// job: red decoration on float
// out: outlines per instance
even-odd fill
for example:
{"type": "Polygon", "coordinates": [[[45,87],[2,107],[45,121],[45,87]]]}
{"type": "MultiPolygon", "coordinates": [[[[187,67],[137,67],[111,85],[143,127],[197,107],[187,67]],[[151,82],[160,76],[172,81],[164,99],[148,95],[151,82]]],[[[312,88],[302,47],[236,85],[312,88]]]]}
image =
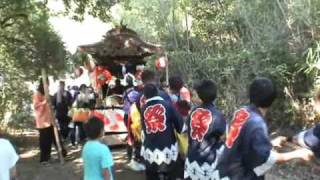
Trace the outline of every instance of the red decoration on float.
{"type": "Polygon", "coordinates": [[[108,70],[101,66],[96,66],[93,70],[93,71],[90,76],[91,76],[92,80],[94,81],[93,84],[93,85],[95,89],[98,89],[103,88],[101,87],[112,79],[112,75],[111,74],[108,70]]]}

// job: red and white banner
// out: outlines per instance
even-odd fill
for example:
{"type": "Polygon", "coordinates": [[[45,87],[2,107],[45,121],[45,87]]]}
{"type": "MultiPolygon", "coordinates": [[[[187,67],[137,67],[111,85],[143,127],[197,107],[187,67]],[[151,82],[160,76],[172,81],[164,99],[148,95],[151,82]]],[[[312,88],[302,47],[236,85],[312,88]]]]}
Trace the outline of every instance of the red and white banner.
{"type": "Polygon", "coordinates": [[[98,118],[103,121],[105,126],[104,127],[105,132],[111,133],[116,132],[127,132],[127,129],[124,122],[124,111],[120,109],[109,109],[107,110],[95,110],[92,112],[92,116],[94,116],[98,118]]]}

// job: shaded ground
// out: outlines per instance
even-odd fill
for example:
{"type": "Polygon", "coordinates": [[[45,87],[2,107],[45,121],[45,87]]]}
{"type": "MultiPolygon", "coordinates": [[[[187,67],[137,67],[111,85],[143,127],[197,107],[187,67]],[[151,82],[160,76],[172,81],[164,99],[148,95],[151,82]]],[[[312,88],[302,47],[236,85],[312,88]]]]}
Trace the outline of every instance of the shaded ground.
{"type": "MultiPolygon", "coordinates": [[[[16,146],[21,156],[21,158],[18,164],[19,178],[21,180],[82,180],[82,162],[80,158],[80,148],[76,149],[69,149],[72,158],[63,165],[60,164],[55,153],[53,155],[51,166],[45,167],[40,166],[38,162],[39,156],[39,152],[37,149],[37,144],[38,140],[36,134],[34,133],[27,135],[22,135],[19,137],[9,138],[16,146]]],[[[267,180],[320,180],[320,167],[314,163],[310,165],[303,164],[299,162],[293,162],[286,165],[277,166],[270,171],[267,176],[267,180]]],[[[125,148],[112,148],[112,151],[115,163],[115,178],[118,180],[140,180],[144,179],[143,174],[130,171],[124,166],[126,162],[125,148]]]]}
{"type": "MultiPolygon", "coordinates": [[[[50,166],[46,167],[40,166],[39,161],[39,151],[37,145],[38,140],[36,134],[33,133],[27,136],[23,135],[25,137],[16,138],[12,141],[17,144],[16,145],[21,157],[17,166],[19,174],[19,180],[82,180],[82,160],[80,159],[81,147],[75,148],[67,147],[71,158],[65,162],[65,164],[61,165],[58,159],[57,155],[55,151],[53,153],[51,162],[50,166]]],[[[126,152],[124,148],[120,147],[113,147],[112,151],[115,163],[115,168],[114,170],[116,179],[131,180],[139,179],[143,179],[143,173],[139,173],[128,170],[125,166],[126,162],[126,152]]]]}

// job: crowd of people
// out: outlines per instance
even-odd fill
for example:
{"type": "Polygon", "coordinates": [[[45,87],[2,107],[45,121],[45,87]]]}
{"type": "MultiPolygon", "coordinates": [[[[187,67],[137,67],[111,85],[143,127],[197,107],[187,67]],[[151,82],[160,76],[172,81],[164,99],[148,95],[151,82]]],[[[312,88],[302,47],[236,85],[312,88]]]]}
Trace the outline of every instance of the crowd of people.
{"type": "Polygon", "coordinates": [[[79,143],[84,143],[86,138],[86,134],[84,130],[83,124],[89,117],[74,116],[70,113],[72,108],[76,108],[89,111],[89,109],[95,107],[96,96],[91,87],[87,87],[84,83],[79,87],[75,86],[70,89],[66,89],[64,80],[59,82],[59,87],[57,91],[51,98],[52,105],[54,114],[50,113],[51,109],[48,101],[45,96],[45,90],[44,85],[42,79],[40,79],[38,87],[36,91],[33,96],[33,101],[36,127],[39,131],[40,163],[43,165],[49,165],[50,156],[51,152],[51,146],[54,144],[57,148],[57,143],[59,142],[62,149],[62,153],[65,158],[67,155],[67,151],[64,146],[65,142],[70,142],[74,148],[79,143]],[[60,133],[59,134],[59,141],[55,138],[54,131],[53,121],[55,120],[60,133]]]}
{"type": "MultiPolygon", "coordinates": [[[[320,158],[320,125],[299,133],[292,138],[278,138],[271,141],[269,137],[266,115],[277,95],[276,87],[270,79],[262,77],[254,79],[248,90],[249,103],[236,110],[231,121],[226,121],[225,117],[220,108],[215,105],[215,100],[219,98],[217,92],[218,86],[214,81],[207,79],[195,82],[192,90],[187,88],[180,76],[170,76],[168,87],[162,85],[156,72],[149,70],[144,70],[141,75],[141,83],[136,83],[134,75],[128,74],[123,78],[126,86],[122,85],[120,79],[116,80],[115,87],[105,93],[122,94],[123,100],[124,122],[128,130],[127,145],[128,167],[135,171],[144,171],[146,180],[177,180],[181,179],[200,180],[256,180],[263,179],[267,171],[276,163],[284,163],[297,158],[307,162],[314,157],[320,158]],[[286,141],[291,141],[302,147],[299,149],[284,153],[277,152],[274,147],[280,146],[286,141]]],[[[55,114],[50,113],[51,107],[45,95],[45,88],[41,78],[37,90],[33,96],[33,102],[36,128],[39,132],[40,164],[48,167],[51,156],[51,146],[60,143],[63,157],[67,157],[68,153],[64,146],[69,141],[73,147],[82,143],[82,155],[85,180],[99,180],[114,179],[113,160],[109,147],[100,140],[104,134],[104,123],[98,117],[92,116],[86,112],[79,116],[75,116],[71,109],[91,110],[95,108],[98,96],[91,87],[83,85],[66,89],[63,80],[59,84],[59,88],[52,98],[52,105],[55,114]],[[55,138],[53,122],[56,118],[59,131],[59,139],[55,138]]],[[[18,156],[8,141],[0,139],[1,148],[7,148],[9,151],[0,151],[0,179],[8,180],[10,176],[14,176],[15,164],[18,160],[18,156]],[[2,162],[5,156],[10,161],[2,162]]]]}
{"type": "MultiPolygon", "coordinates": [[[[131,144],[135,155],[129,166],[136,170],[145,171],[146,180],[169,180],[177,179],[206,180],[248,180],[263,179],[267,171],[276,163],[284,163],[296,159],[308,161],[315,155],[319,158],[320,144],[319,126],[300,133],[291,140],[303,148],[284,153],[277,152],[273,147],[281,146],[288,139],[283,137],[277,138],[272,141],[269,138],[267,122],[265,118],[268,111],[277,95],[276,87],[270,79],[261,77],[254,79],[249,88],[248,93],[250,103],[240,108],[235,112],[232,120],[228,124],[222,112],[215,104],[217,96],[217,85],[211,80],[203,80],[195,83],[196,99],[192,100],[191,91],[187,89],[180,76],[172,76],[169,80],[169,88],[161,87],[155,72],[146,70],[142,73],[143,87],[139,93],[135,92],[129,102],[138,107],[141,115],[141,139],[133,137],[131,144]],[[184,141],[187,141],[187,150],[182,152],[184,141]],[[181,134],[187,135],[187,140],[181,138],[181,134]]],[[[126,121],[130,133],[135,134],[137,129],[130,128],[130,110],[128,111],[129,121],[126,121]]],[[[133,153],[128,153],[130,157],[133,153]]]]}

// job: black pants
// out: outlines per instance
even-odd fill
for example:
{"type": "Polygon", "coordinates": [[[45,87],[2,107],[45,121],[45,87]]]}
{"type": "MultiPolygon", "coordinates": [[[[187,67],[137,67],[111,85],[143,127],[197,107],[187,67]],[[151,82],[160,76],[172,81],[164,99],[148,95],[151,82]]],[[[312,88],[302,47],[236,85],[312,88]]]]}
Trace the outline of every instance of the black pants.
{"type": "Polygon", "coordinates": [[[181,155],[179,155],[176,163],[174,167],[173,166],[172,175],[174,178],[175,179],[184,179],[184,173],[185,159],[182,158],[181,155]]]}
{"type": "Polygon", "coordinates": [[[161,172],[159,172],[151,171],[147,169],[145,172],[146,176],[146,180],[174,180],[174,178],[170,177],[171,175],[167,173],[161,172]]]}
{"type": "Polygon", "coordinates": [[[128,130],[129,126],[128,121],[129,117],[127,113],[125,113],[124,116],[124,121],[125,125],[127,128],[128,130]]]}
{"type": "Polygon", "coordinates": [[[133,143],[134,150],[133,148],[134,156],[134,160],[140,163],[143,162],[143,159],[141,155],[141,149],[142,143],[140,142],[135,141],[133,142],[134,144],[133,143]]]}
{"type": "MultiPolygon", "coordinates": [[[[126,112],[124,115],[124,123],[127,128],[128,132],[128,137],[126,138],[130,139],[128,138],[132,139],[132,141],[133,141],[133,138],[132,134],[129,132],[131,132],[129,128],[131,126],[128,123],[128,115],[126,112]]],[[[129,139],[126,146],[127,153],[127,157],[129,161],[132,159],[133,150],[133,146],[134,145],[130,145],[129,143],[129,139]]],[[[134,143],[135,142],[132,142],[132,144],[134,143]]]]}
{"type": "Polygon", "coordinates": [[[146,163],[146,172],[145,170],[146,176],[146,180],[176,180],[176,179],[173,173],[174,173],[174,169],[176,165],[176,162],[172,162],[172,163],[168,165],[164,163],[163,163],[160,165],[154,164],[156,163],[150,164],[147,161],[146,163]]]}
{"type": "Polygon", "coordinates": [[[64,138],[62,139],[66,139],[67,138],[69,133],[69,129],[68,125],[69,125],[71,118],[66,115],[64,116],[57,116],[56,118],[58,119],[60,130],[61,136],[64,138]]]}
{"type": "Polygon", "coordinates": [[[126,128],[127,126],[128,132],[128,138],[132,139],[132,145],[127,144],[127,155],[129,162],[132,158],[136,161],[141,163],[143,161],[141,156],[140,153],[142,144],[134,139],[133,134],[132,134],[130,129],[130,124],[128,124],[128,114],[124,114],[124,121],[126,128]]]}
{"type": "Polygon", "coordinates": [[[79,138],[80,142],[83,142],[84,141],[86,137],[85,132],[83,127],[83,123],[81,122],[74,122],[74,127],[71,131],[71,132],[70,136],[72,145],[75,145],[76,141],[77,138],[79,138]],[[78,129],[78,134],[79,132],[78,136],[80,137],[76,137],[77,136],[76,131],[77,133],[76,129],[78,129]]]}
{"type": "MultiPolygon", "coordinates": [[[[54,130],[53,126],[49,126],[51,127],[40,129],[39,128],[39,133],[40,133],[39,137],[40,155],[40,162],[42,162],[49,161],[49,160],[51,156],[51,150],[52,144],[54,144],[57,151],[58,151],[57,144],[54,134],[54,130]]],[[[62,147],[62,153],[64,157],[67,155],[67,152],[64,147],[62,143],[60,143],[61,149],[62,147]]],[[[61,137],[58,138],[60,138],[60,142],[61,142],[61,137]]]]}
{"type": "Polygon", "coordinates": [[[39,133],[40,133],[39,137],[40,155],[40,162],[48,161],[50,158],[51,154],[51,150],[52,144],[54,141],[54,133],[53,126],[49,126],[51,127],[40,129],[39,128],[39,133]]]}
{"type": "Polygon", "coordinates": [[[137,142],[135,141],[134,140],[133,145],[131,145],[127,144],[127,157],[129,161],[132,159],[136,160],[135,161],[140,163],[144,161],[143,160],[140,153],[141,149],[141,142],[137,142]]]}

